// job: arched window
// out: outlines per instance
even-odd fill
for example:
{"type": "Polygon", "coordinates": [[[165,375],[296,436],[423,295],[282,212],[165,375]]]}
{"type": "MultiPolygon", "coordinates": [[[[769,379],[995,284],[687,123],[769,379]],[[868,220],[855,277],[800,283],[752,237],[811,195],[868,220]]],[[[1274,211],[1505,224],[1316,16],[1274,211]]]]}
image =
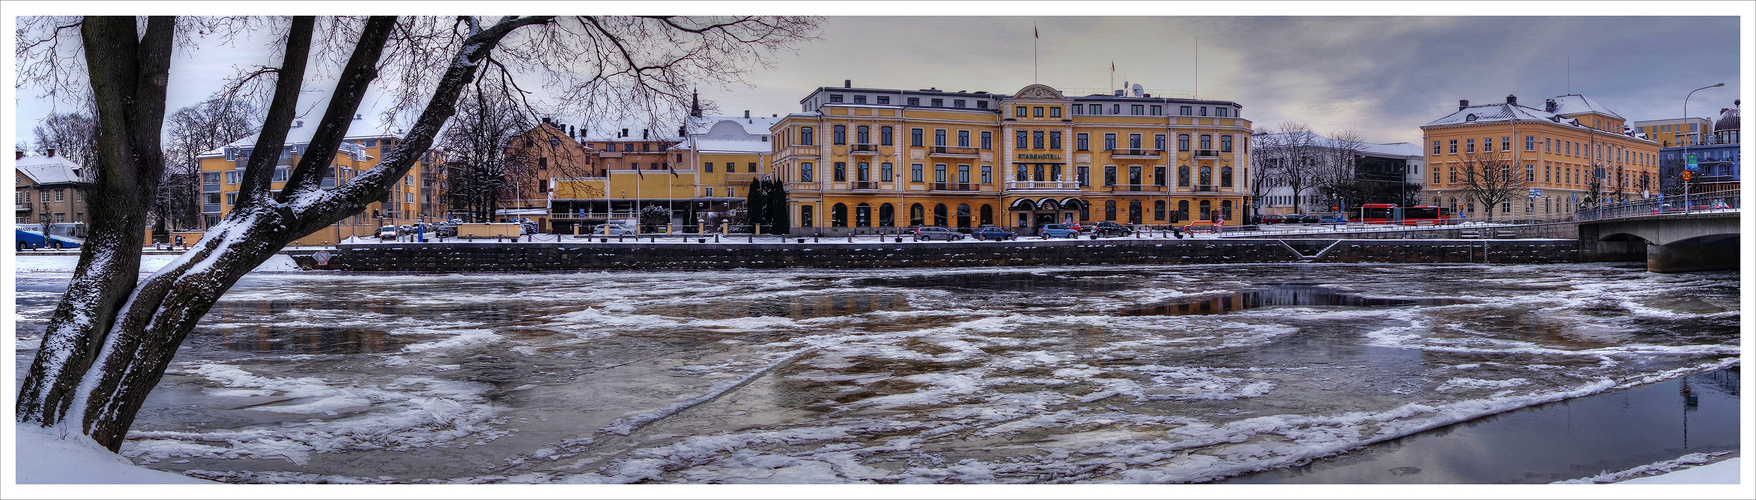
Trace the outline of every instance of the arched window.
{"type": "Polygon", "coordinates": [[[1190,205],[1188,200],[1182,200],[1178,202],[1178,210],[1173,221],[1176,222],[1188,219],[1190,212],[1190,205]]]}
{"type": "Polygon", "coordinates": [[[1221,167],[1221,174],[1220,181],[1222,187],[1233,187],[1233,171],[1232,167],[1221,167]]]}
{"type": "Polygon", "coordinates": [[[1117,210],[1116,202],[1113,200],[1105,200],[1104,213],[1105,220],[1110,221],[1116,220],[1117,210]]]}
{"type": "Polygon", "coordinates": [[[920,226],[925,225],[925,211],[922,204],[916,203],[910,209],[910,225],[915,226],[920,226]]]}
{"type": "Polygon", "coordinates": [[[895,211],[893,206],[887,202],[879,206],[878,217],[879,226],[884,227],[894,227],[895,223],[895,211]]]}
{"type": "Polygon", "coordinates": [[[962,228],[970,227],[971,219],[971,210],[968,204],[960,204],[957,208],[956,217],[957,227],[962,228]]]}
{"type": "Polygon", "coordinates": [[[1199,173],[1199,184],[1203,189],[1212,188],[1212,168],[1205,166],[1200,168],[1199,173]]]}
{"type": "Polygon", "coordinates": [[[847,216],[847,205],[838,203],[832,206],[831,217],[831,227],[847,227],[848,223],[847,216]]]}
{"type": "Polygon", "coordinates": [[[1154,206],[1154,220],[1163,221],[1166,219],[1167,203],[1163,200],[1156,200],[1154,206]]]}
{"type": "Polygon", "coordinates": [[[813,227],[813,217],[814,205],[800,205],[800,227],[806,228],[813,227]]]}
{"type": "Polygon", "coordinates": [[[1132,200],[1129,205],[1128,214],[1128,222],[1131,224],[1139,224],[1143,223],[1142,216],[1142,203],[1138,200],[1132,200]]]}
{"type": "Polygon", "coordinates": [[[1090,221],[1091,219],[1089,212],[1090,207],[1088,203],[1081,202],[1079,207],[1080,213],[1080,221],[1085,222],[1090,221]]]}
{"type": "Polygon", "coordinates": [[[1199,203],[1199,210],[1200,220],[1212,220],[1213,216],[1211,201],[1209,200],[1201,200],[1199,203]]]}
{"type": "Polygon", "coordinates": [[[993,215],[993,209],[991,205],[983,204],[980,209],[980,224],[985,225],[994,224],[993,215]]]}
{"type": "Polygon", "coordinates": [[[1179,167],[1177,186],[1180,187],[1189,187],[1190,183],[1190,167],[1186,165],[1179,167]]]}
{"type": "Polygon", "coordinates": [[[933,211],[934,215],[933,225],[942,227],[947,226],[948,220],[948,207],[941,203],[935,206],[933,211]]]}
{"type": "Polygon", "coordinates": [[[867,203],[861,203],[855,207],[855,223],[856,227],[872,227],[871,215],[872,217],[871,208],[867,203]]]}

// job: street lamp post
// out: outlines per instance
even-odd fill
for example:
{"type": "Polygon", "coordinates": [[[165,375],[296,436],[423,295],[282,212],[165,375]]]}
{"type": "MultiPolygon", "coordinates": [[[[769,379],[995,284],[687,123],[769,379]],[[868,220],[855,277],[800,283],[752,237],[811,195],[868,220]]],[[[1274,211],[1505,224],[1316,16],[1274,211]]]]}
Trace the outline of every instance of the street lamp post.
{"type": "MultiPolygon", "coordinates": [[[[1687,106],[1688,100],[1694,92],[1709,88],[1724,87],[1724,82],[1711,85],[1695,89],[1688,93],[1683,104],[1683,124],[1687,124],[1688,115],[1687,112],[1687,106]]],[[[1690,210],[1688,195],[1689,185],[1689,176],[1684,176],[1683,183],[1684,190],[1683,195],[1684,213],[1688,213],[1690,210]]],[[[1688,158],[1687,149],[1690,143],[1694,140],[1683,141],[1682,158],[1684,171],[1688,170],[1688,158]]]]}

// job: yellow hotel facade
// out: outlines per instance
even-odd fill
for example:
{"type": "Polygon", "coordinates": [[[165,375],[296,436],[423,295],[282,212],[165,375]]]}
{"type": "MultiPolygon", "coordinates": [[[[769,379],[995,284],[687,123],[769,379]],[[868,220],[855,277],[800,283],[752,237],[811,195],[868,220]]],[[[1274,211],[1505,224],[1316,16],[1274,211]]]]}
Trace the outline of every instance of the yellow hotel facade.
{"type": "Polygon", "coordinates": [[[1231,101],[1170,98],[1119,93],[1070,97],[1047,85],[1032,84],[1011,95],[980,92],[854,88],[849,81],[842,87],[820,87],[802,100],[802,112],[782,116],[772,129],[771,171],[786,183],[792,234],[831,234],[887,232],[887,228],[934,225],[957,229],[992,224],[1034,234],[1034,228],[1051,223],[1113,221],[1120,224],[1167,225],[1194,219],[1218,219],[1237,225],[1245,212],[1250,122],[1240,116],[1241,106],[1231,101]]]}
{"type": "Polygon", "coordinates": [[[1456,112],[1422,126],[1431,182],[1424,191],[1429,203],[1449,208],[1469,218],[1488,218],[1486,210],[1493,209],[1493,218],[1563,218],[1591,200],[1593,179],[1599,179],[1598,192],[1603,203],[1634,201],[1658,194],[1658,143],[1635,134],[1624,118],[1595,101],[1577,93],[1547,99],[1541,109],[1520,105],[1511,94],[1504,103],[1474,106],[1462,100],[1456,112]],[[1480,147],[1482,152],[1503,154],[1510,163],[1511,173],[1524,177],[1524,187],[1539,190],[1537,196],[1522,196],[1499,207],[1477,207],[1468,194],[1463,169],[1480,147]]]}

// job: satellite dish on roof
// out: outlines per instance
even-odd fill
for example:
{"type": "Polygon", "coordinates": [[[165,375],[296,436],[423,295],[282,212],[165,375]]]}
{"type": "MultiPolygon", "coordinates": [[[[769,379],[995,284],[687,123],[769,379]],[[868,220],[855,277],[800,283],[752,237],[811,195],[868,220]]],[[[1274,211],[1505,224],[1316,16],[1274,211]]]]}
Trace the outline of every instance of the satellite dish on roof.
{"type": "Polygon", "coordinates": [[[1131,88],[1134,96],[1137,97],[1141,97],[1143,94],[1143,89],[1141,85],[1137,83],[1134,83],[1131,88]]]}

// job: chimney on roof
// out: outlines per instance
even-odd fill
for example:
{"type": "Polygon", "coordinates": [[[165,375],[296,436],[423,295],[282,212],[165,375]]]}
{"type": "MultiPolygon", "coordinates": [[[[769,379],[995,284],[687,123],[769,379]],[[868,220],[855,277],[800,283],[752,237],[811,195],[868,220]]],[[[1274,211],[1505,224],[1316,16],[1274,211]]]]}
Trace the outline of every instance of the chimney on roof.
{"type": "Polygon", "coordinates": [[[15,151],[16,155],[16,159],[21,159],[25,157],[26,153],[23,151],[15,151]]]}
{"type": "Polygon", "coordinates": [[[1557,103],[1552,99],[1545,99],[1545,112],[1552,113],[1556,111],[1557,107],[1557,103]]]}
{"type": "Polygon", "coordinates": [[[1506,104],[1511,105],[1517,105],[1517,99],[1515,95],[1509,94],[1507,98],[1506,104]]]}
{"type": "MultiPolygon", "coordinates": [[[[1469,100],[1459,100],[1459,110],[1466,109],[1469,105],[1469,100]]],[[[1118,91],[1118,95],[1120,95],[1120,91],[1118,91]]]]}
{"type": "Polygon", "coordinates": [[[1122,90],[1115,90],[1114,92],[1114,96],[1119,97],[1123,97],[1124,95],[1124,91],[1122,90]]]}
{"type": "Polygon", "coordinates": [[[46,155],[49,157],[54,157],[56,154],[56,149],[54,148],[47,148],[46,151],[46,155]]]}
{"type": "Polygon", "coordinates": [[[687,135],[685,126],[679,126],[678,133],[678,137],[683,137],[687,135]]]}
{"type": "Polygon", "coordinates": [[[629,129],[625,128],[622,128],[618,137],[627,137],[629,133],[629,129]]]}
{"type": "Polygon", "coordinates": [[[361,114],[356,114],[355,120],[361,120],[363,119],[363,115],[361,114]]]}
{"type": "Polygon", "coordinates": [[[844,88],[851,88],[851,79],[847,79],[845,80],[844,81],[844,88]]]}
{"type": "Polygon", "coordinates": [[[744,110],[744,118],[748,119],[751,118],[750,111],[748,110],[744,110]]]}
{"type": "Polygon", "coordinates": [[[643,140],[648,140],[650,136],[650,129],[643,129],[643,140]]]}

